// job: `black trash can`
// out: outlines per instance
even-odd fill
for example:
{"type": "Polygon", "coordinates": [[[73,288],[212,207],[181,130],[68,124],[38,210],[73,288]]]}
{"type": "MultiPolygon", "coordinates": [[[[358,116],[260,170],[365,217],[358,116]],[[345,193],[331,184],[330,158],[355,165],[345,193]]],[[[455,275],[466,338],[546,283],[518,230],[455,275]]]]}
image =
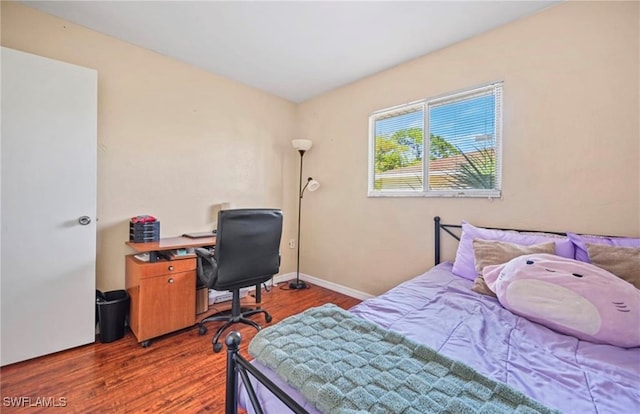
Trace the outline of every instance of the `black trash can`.
{"type": "Polygon", "coordinates": [[[104,343],[112,342],[124,336],[126,318],[129,311],[130,297],[126,290],[117,290],[105,292],[96,291],[96,314],[99,325],[100,340],[104,343]]]}

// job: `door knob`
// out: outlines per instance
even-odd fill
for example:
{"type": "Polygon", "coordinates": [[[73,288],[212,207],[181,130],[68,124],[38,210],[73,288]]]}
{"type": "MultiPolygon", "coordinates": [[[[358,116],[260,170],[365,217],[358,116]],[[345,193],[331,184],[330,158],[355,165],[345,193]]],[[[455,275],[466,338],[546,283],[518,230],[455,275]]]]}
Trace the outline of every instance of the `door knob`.
{"type": "Polygon", "coordinates": [[[88,216],[81,216],[78,220],[79,224],[83,225],[87,225],[91,223],[91,218],[88,216]]]}

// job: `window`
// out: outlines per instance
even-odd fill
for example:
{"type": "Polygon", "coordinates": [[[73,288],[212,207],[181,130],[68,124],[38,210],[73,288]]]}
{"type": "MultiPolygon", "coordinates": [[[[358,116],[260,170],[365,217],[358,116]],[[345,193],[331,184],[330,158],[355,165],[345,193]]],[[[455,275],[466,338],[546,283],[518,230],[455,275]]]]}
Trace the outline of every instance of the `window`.
{"type": "Polygon", "coordinates": [[[428,100],[420,101],[376,112],[370,116],[369,183],[369,196],[436,196],[469,197],[499,197],[501,193],[501,159],[500,155],[502,120],[502,81],[488,85],[428,100]]]}

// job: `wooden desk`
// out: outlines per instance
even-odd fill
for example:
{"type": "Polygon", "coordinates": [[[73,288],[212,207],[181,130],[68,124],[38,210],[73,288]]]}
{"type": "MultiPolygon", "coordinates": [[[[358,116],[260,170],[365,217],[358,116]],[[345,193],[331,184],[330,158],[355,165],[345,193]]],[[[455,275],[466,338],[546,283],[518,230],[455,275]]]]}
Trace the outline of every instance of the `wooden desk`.
{"type": "Polygon", "coordinates": [[[153,252],[171,250],[183,248],[191,248],[216,245],[216,236],[201,238],[190,238],[181,236],[179,237],[161,238],[159,241],[142,243],[134,243],[129,241],[125,243],[137,253],[153,252]]]}
{"type": "MultiPolygon", "coordinates": [[[[129,325],[137,340],[146,348],[150,343],[150,339],[194,325],[196,321],[196,273],[197,261],[194,255],[168,260],[161,259],[155,262],[147,262],[139,260],[133,255],[127,255],[125,263],[126,279],[126,288],[130,296],[130,310],[129,325]]],[[[194,238],[181,237],[163,238],[155,242],[141,243],[125,242],[136,254],[215,245],[216,237],[194,238]]]]}

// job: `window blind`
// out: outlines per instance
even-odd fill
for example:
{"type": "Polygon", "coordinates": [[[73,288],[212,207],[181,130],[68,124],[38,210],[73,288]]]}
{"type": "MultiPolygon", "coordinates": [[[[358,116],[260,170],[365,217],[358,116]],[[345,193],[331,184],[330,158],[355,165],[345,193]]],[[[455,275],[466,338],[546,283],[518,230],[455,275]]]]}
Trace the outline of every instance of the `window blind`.
{"type": "Polygon", "coordinates": [[[499,196],[501,183],[500,149],[502,114],[502,82],[480,87],[428,100],[421,101],[376,112],[370,116],[370,174],[369,195],[499,196]]]}

